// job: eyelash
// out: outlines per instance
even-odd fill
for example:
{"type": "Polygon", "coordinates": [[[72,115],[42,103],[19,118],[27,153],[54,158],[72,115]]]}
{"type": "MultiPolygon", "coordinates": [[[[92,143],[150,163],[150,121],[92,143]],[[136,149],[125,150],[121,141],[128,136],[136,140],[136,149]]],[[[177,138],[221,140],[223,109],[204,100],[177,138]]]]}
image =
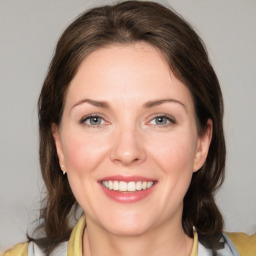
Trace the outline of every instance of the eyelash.
{"type": "Polygon", "coordinates": [[[152,122],[152,121],[157,119],[158,118],[166,119],[168,123],[166,124],[161,125],[153,124],[155,126],[161,127],[165,127],[176,124],[176,120],[174,118],[167,115],[163,115],[159,114],[161,115],[157,115],[148,122],[148,123],[152,122]]]}
{"type": "Polygon", "coordinates": [[[91,120],[94,118],[97,118],[103,120],[101,121],[107,122],[104,119],[104,118],[97,114],[91,114],[89,115],[88,115],[82,118],[81,119],[79,122],[81,124],[83,124],[89,127],[96,128],[100,127],[103,124],[99,124],[93,125],[91,124],[87,124],[86,121],[91,120]]]}
{"type": "MultiPolygon", "coordinates": [[[[94,118],[97,118],[106,123],[107,123],[104,119],[104,118],[97,114],[91,114],[81,118],[82,119],[78,122],[81,124],[83,124],[89,127],[95,128],[99,128],[99,127],[104,124],[99,124],[93,125],[91,124],[87,124],[86,121],[91,120],[94,118]]],[[[176,124],[176,120],[174,118],[167,115],[163,115],[159,114],[160,115],[157,115],[148,122],[146,123],[148,124],[154,120],[156,120],[158,118],[167,119],[165,120],[169,123],[161,125],[153,124],[153,126],[164,127],[165,127],[176,124]]]]}

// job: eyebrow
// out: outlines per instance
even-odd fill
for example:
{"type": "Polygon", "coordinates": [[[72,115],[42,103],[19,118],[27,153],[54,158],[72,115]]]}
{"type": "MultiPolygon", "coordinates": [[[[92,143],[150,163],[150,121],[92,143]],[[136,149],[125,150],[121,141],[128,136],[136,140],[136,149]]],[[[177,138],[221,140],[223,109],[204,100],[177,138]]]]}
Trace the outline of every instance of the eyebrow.
{"type": "Polygon", "coordinates": [[[82,99],[72,106],[72,110],[75,107],[84,103],[88,103],[96,107],[105,108],[110,108],[109,104],[107,102],[103,101],[98,101],[90,99],[82,99]]]}
{"type": "MultiPolygon", "coordinates": [[[[143,104],[143,107],[146,108],[150,108],[158,106],[165,103],[177,103],[181,105],[185,110],[187,113],[187,109],[185,105],[185,104],[177,100],[169,98],[165,99],[162,99],[149,101],[143,104]]],[[[73,105],[71,109],[84,103],[87,103],[92,105],[96,107],[109,109],[110,107],[110,106],[107,102],[103,101],[99,101],[90,99],[83,99],[77,102],[77,103],[73,105]]]]}
{"type": "Polygon", "coordinates": [[[171,103],[177,103],[181,105],[186,111],[187,113],[187,109],[185,105],[185,104],[177,100],[169,98],[165,99],[161,99],[157,100],[149,101],[143,104],[143,107],[148,108],[150,108],[161,105],[162,104],[170,102],[171,103]]]}

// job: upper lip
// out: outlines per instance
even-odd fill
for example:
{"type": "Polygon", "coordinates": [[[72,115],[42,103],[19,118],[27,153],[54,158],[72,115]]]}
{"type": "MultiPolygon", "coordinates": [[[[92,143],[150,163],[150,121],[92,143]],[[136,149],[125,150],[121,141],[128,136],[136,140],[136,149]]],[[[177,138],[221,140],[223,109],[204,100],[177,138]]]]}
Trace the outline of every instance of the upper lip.
{"type": "Polygon", "coordinates": [[[146,177],[142,176],[127,176],[119,175],[115,175],[113,176],[108,176],[103,178],[99,180],[100,182],[107,181],[123,181],[127,182],[132,181],[136,182],[137,181],[154,181],[155,183],[156,179],[146,177]]]}

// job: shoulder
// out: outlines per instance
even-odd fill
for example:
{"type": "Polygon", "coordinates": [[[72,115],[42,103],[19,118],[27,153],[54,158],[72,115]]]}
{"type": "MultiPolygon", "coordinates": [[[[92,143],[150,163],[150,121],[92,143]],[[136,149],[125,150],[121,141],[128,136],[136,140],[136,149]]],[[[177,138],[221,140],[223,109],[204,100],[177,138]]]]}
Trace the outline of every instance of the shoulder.
{"type": "MultiPolygon", "coordinates": [[[[15,246],[11,249],[5,252],[4,253],[2,256],[43,256],[46,254],[33,242],[25,243],[20,243],[15,246]]],[[[52,256],[62,256],[67,255],[67,246],[68,242],[62,242],[64,243],[60,243],[51,253],[52,256]]]]}
{"type": "Polygon", "coordinates": [[[27,243],[20,243],[16,245],[11,249],[7,250],[2,256],[27,256],[28,245],[28,241],[27,243]]]}
{"type": "MultiPolygon", "coordinates": [[[[223,244],[223,247],[217,250],[217,255],[220,256],[256,256],[256,234],[250,236],[244,233],[225,233],[227,232],[223,233],[220,240],[221,244],[223,244]]],[[[211,256],[212,254],[212,250],[205,248],[199,241],[198,246],[198,256],[211,256]]]]}
{"type": "MultiPolygon", "coordinates": [[[[51,253],[52,256],[59,256],[72,255],[81,256],[82,254],[82,244],[81,239],[85,225],[86,225],[85,216],[83,215],[79,220],[73,230],[70,238],[69,241],[63,242],[57,245],[51,253]]],[[[38,256],[45,255],[39,247],[33,242],[28,242],[24,243],[20,243],[13,247],[13,248],[6,251],[5,251],[2,255],[0,251],[1,256],[38,256]]]]}
{"type": "Polygon", "coordinates": [[[228,233],[228,232],[224,234],[226,234],[235,246],[241,256],[245,255],[248,256],[255,256],[256,254],[256,232],[254,235],[250,235],[243,233],[228,233]]]}

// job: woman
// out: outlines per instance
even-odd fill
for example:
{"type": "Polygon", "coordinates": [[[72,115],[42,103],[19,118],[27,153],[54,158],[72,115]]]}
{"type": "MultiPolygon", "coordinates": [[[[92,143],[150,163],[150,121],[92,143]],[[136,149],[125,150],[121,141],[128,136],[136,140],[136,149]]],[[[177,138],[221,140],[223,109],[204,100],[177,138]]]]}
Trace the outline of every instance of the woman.
{"type": "MultiPolygon", "coordinates": [[[[45,235],[39,238],[29,237],[29,243],[18,245],[5,255],[108,255],[237,255],[246,250],[256,250],[251,246],[241,247],[241,235],[223,233],[223,220],[212,195],[223,182],[225,161],[225,144],[222,125],[223,105],[219,83],[200,38],[186,22],[173,11],[153,2],[129,1],[114,5],[96,8],[84,13],[69,26],[60,38],[39,98],[40,160],[42,173],[47,189],[45,205],[41,213],[42,225],[45,235]],[[79,205],[84,212],[75,227],[71,229],[72,216],[76,214],[79,205]]],[[[250,239],[246,237],[242,242],[246,243],[250,239]]]]}

